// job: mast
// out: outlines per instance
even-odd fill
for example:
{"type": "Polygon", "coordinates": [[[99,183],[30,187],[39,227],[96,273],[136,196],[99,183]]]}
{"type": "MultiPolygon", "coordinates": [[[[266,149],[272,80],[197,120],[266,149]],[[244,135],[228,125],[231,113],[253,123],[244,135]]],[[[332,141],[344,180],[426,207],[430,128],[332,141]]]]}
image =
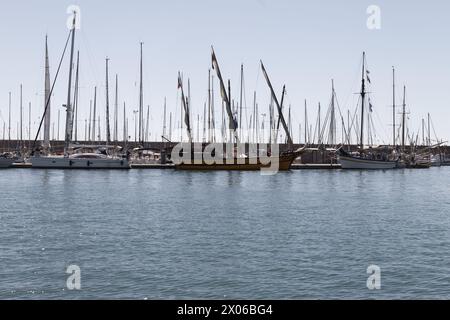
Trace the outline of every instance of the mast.
{"type": "Polygon", "coordinates": [[[256,143],[256,107],[257,103],[256,101],[257,97],[257,94],[255,90],[254,92],[253,109],[252,119],[251,123],[252,135],[252,143],[256,143]]]}
{"type": "Polygon", "coordinates": [[[321,104],[319,101],[318,108],[318,145],[321,145],[321,115],[321,104]]]}
{"type": "Polygon", "coordinates": [[[330,142],[332,146],[336,145],[336,138],[337,134],[336,125],[335,99],[336,95],[335,93],[334,80],[332,80],[332,98],[331,113],[330,132],[330,142]]]}
{"type": "Polygon", "coordinates": [[[365,85],[365,52],[363,52],[362,74],[362,82],[360,96],[361,94],[361,126],[360,145],[361,149],[364,149],[364,114],[366,90],[365,85]]]}
{"type": "Polygon", "coordinates": [[[305,132],[305,145],[307,145],[309,144],[308,129],[308,118],[307,105],[307,101],[305,98],[305,124],[304,128],[305,132]]]}
{"type": "Polygon", "coordinates": [[[9,114],[8,131],[8,139],[10,143],[11,140],[11,92],[9,92],[9,114]]]}
{"type": "Polygon", "coordinates": [[[98,140],[100,143],[102,138],[101,135],[101,118],[99,115],[98,120],[98,140]]]}
{"type": "Polygon", "coordinates": [[[31,102],[29,102],[29,106],[28,121],[29,119],[28,128],[28,135],[29,147],[31,150],[31,105],[32,107],[31,102]]]}
{"type": "Polygon", "coordinates": [[[428,128],[427,126],[428,134],[428,146],[431,146],[431,124],[430,126],[431,121],[430,117],[430,113],[429,112],[427,116],[428,118],[428,128]]]}
{"type": "Polygon", "coordinates": [[[123,126],[123,140],[124,146],[127,142],[127,127],[126,110],[126,104],[124,101],[123,112],[123,121],[124,119],[123,126]]]}
{"type": "Polygon", "coordinates": [[[214,96],[215,98],[214,91],[214,76],[211,76],[211,124],[212,138],[211,142],[216,142],[216,135],[215,128],[216,130],[215,113],[215,109],[214,96]]]}
{"type": "Polygon", "coordinates": [[[147,111],[146,122],[145,131],[145,135],[143,140],[144,144],[147,140],[148,142],[149,136],[149,128],[150,112],[150,106],[148,106],[147,111]]]}
{"type": "Polygon", "coordinates": [[[114,119],[114,125],[113,140],[116,142],[118,142],[118,74],[116,74],[115,85],[115,100],[114,119]]]}
{"type": "Polygon", "coordinates": [[[78,102],[79,82],[79,51],[77,51],[77,63],[75,79],[74,101],[74,106],[73,108],[75,120],[74,122],[75,130],[75,141],[78,141],[78,102]]]}
{"type": "Polygon", "coordinates": [[[181,75],[181,73],[179,73],[178,80],[178,88],[181,89],[181,95],[182,105],[184,108],[184,116],[185,114],[184,121],[186,125],[189,142],[190,143],[192,143],[192,137],[190,121],[189,100],[185,96],[183,87],[183,83],[181,75]]]}
{"type": "Polygon", "coordinates": [[[46,36],[45,43],[45,103],[47,106],[47,110],[45,115],[44,128],[44,148],[47,152],[50,147],[50,124],[51,120],[50,89],[50,69],[49,65],[48,46],[48,36],[46,36]]]}
{"type": "Polygon", "coordinates": [[[90,107],[89,118],[88,122],[89,120],[88,132],[88,136],[87,141],[91,142],[91,134],[92,118],[92,100],[90,100],[90,107]]]}
{"type": "Polygon", "coordinates": [[[422,141],[424,147],[426,143],[425,142],[425,121],[422,117],[422,141]]]}
{"type": "Polygon", "coordinates": [[[227,95],[227,92],[222,76],[218,62],[213,47],[212,50],[212,63],[213,69],[217,71],[216,72],[220,82],[221,92],[223,102],[224,101],[226,108],[227,113],[229,120],[229,128],[232,132],[234,135],[236,142],[239,142],[239,139],[237,131],[237,124],[234,117],[232,112],[230,98],[232,98],[227,95]]]}
{"type": "Polygon", "coordinates": [[[23,87],[21,83],[20,88],[20,146],[23,147],[23,87]]]}
{"type": "Polygon", "coordinates": [[[197,142],[200,142],[200,116],[201,115],[197,114],[197,142]]]}
{"type": "Polygon", "coordinates": [[[58,128],[57,136],[57,140],[60,141],[60,110],[58,110],[58,120],[57,124],[58,128]]]}
{"type": "MultiPolygon", "coordinates": [[[[392,67],[393,75],[393,147],[397,146],[396,145],[396,110],[395,91],[395,69],[396,68],[392,67]]],[[[404,149],[404,142],[402,139],[402,145],[404,149]]]]}
{"type": "Polygon", "coordinates": [[[163,127],[163,137],[166,138],[167,132],[167,100],[165,97],[164,104],[164,110],[163,127]]]}
{"type": "Polygon", "coordinates": [[[94,100],[93,117],[92,134],[92,141],[95,142],[97,137],[96,136],[96,123],[97,117],[96,113],[97,105],[97,87],[95,87],[94,90],[94,100]]]}
{"type": "Polygon", "coordinates": [[[203,133],[202,142],[205,143],[206,143],[206,113],[207,104],[206,101],[204,105],[203,116],[203,133]]]}
{"type": "Polygon", "coordinates": [[[211,84],[211,71],[209,68],[208,75],[208,142],[211,143],[212,141],[212,131],[211,133],[212,125],[211,115],[212,103],[211,84]]]}
{"type": "Polygon", "coordinates": [[[244,70],[244,66],[245,65],[241,64],[241,76],[240,95],[240,102],[239,109],[240,107],[239,114],[239,119],[240,133],[241,138],[243,134],[242,116],[243,114],[243,90],[244,90],[243,86],[244,70]]]}
{"type": "Polygon", "coordinates": [[[172,139],[172,112],[170,112],[169,117],[169,141],[173,140],[172,139]]]}
{"type": "Polygon", "coordinates": [[[65,157],[68,157],[68,151],[70,146],[72,134],[73,126],[72,116],[73,112],[71,102],[71,98],[72,76],[73,67],[74,51],[75,40],[76,20],[76,10],[73,13],[72,40],[71,38],[71,51],[69,69],[68,87],[68,91],[66,109],[66,123],[65,142],[64,151],[65,157]]]}
{"type": "Polygon", "coordinates": [[[140,42],[140,83],[139,104],[139,126],[138,124],[139,130],[139,142],[143,142],[143,100],[144,102],[143,95],[143,42],[140,42]]]}
{"type": "Polygon", "coordinates": [[[404,86],[403,99],[403,104],[402,121],[402,149],[404,152],[405,148],[405,136],[406,114],[406,86],[404,86]]]}
{"type": "Polygon", "coordinates": [[[110,121],[110,117],[109,100],[109,59],[107,56],[106,61],[106,140],[107,144],[110,144],[111,142],[110,121]]]}
{"type": "MultiPolygon", "coordinates": [[[[287,136],[287,140],[289,147],[293,148],[293,141],[290,132],[283,115],[282,109],[282,105],[280,105],[277,98],[269,78],[265,68],[262,61],[261,62],[261,67],[262,69],[268,85],[271,91],[272,95],[272,97],[278,109],[279,116],[279,120],[280,120],[287,136]]],[[[283,93],[282,98],[284,98],[286,88],[284,85],[283,89],[283,93]]]]}

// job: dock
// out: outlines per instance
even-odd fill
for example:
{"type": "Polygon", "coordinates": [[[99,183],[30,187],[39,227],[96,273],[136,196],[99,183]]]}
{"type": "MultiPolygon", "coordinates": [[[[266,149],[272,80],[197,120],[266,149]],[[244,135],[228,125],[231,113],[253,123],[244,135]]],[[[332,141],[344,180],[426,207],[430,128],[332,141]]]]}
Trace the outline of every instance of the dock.
{"type": "Polygon", "coordinates": [[[335,170],[342,169],[341,165],[339,164],[294,164],[291,166],[291,170],[335,170]]]}
{"type": "Polygon", "coordinates": [[[151,170],[160,170],[175,169],[175,165],[171,164],[131,164],[131,169],[137,169],[142,170],[146,169],[151,170]]]}

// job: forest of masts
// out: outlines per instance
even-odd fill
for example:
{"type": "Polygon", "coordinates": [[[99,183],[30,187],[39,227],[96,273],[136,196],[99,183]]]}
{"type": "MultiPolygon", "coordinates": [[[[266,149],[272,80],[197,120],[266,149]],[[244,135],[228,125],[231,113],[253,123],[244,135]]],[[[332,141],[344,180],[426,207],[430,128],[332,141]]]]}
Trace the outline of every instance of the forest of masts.
{"type": "MultiPolygon", "coordinates": [[[[164,112],[160,126],[151,126],[152,108],[144,103],[143,62],[143,42],[140,45],[139,102],[137,108],[130,108],[125,101],[119,101],[119,74],[114,74],[113,90],[111,90],[109,59],[105,58],[105,105],[99,106],[99,87],[92,88],[92,96],[89,100],[89,115],[84,119],[79,119],[79,83],[80,61],[78,52],[76,62],[73,66],[75,77],[73,87],[73,118],[74,125],[72,141],[84,144],[108,143],[108,144],[132,142],[143,145],[147,142],[170,141],[174,142],[187,141],[206,143],[222,143],[236,142],[230,121],[237,121],[237,135],[241,143],[286,143],[286,136],[280,128],[280,121],[272,100],[266,107],[258,104],[258,93],[254,92],[250,103],[247,103],[244,72],[244,66],[241,64],[239,89],[233,92],[237,98],[230,100],[234,120],[230,120],[217,88],[217,80],[212,70],[208,70],[208,93],[201,112],[194,115],[191,106],[191,81],[187,78],[187,95],[181,94],[178,89],[177,105],[169,110],[166,98],[163,105],[156,107],[164,112]],[[109,98],[112,91],[113,99],[109,98]]],[[[316,107],[309,105],[306,100],[299,109],[297,105],[295,111],[303,113],[302,121],[293,122],[293,110],[292,105],[284,106],[285,91],[282,96],[281,103],[290,133],[295,143],[302,144],[335,147],[340,144],[348,145],[357,144],[360,140],[359,109],[354,112],[348,110],[342,111],[339,105],[333,80],[331,86],[331,95],[326,109],[319,102],[316,107]],[[308,109],[317,108],[316,119],[310,120],[308,109]],[[294,126],[297,132],[294,136],[294,126]]],[[[403,104],[397,107],[395,100],[395,72],[394,70],[393,92],[393,141],[381,143],[375,129],[372,107],[369,100],[370,110],[367,116],[367,145],[383,144],[388,145],[430,145],[438,141],[430,115],[421,120],[419,133],[410,132],[407,126],[406,97],[406,87],[403,91],[403,104]],[[396,125],[396,116],[401,116],[400,124],[396,125]],[[401,106],[401,112],[397,113],[397,108],[401,106]]],[[[32,102],[28,103],[26,108],[23,97],[23,88],[22,83],[19,87],[19,104],[13,107],[12,102],[12,92],[8,96],[8,107],[1,111],[2,129],[1,139],[5,141],[16,141],[19,148],[30,148],[42,118],[32,119],[32,102]],[[14,125],[11,119],[14,111],[19,113],[19,119],[14,125]]],[[[52,120],[46,124],[48,139],[55,141],[64,140],[65,108],[57,108],[51,112],[52,120]]],[[[43,142],[46,130],[40,130],[37,138],[43,142]]],[[[46,39],[46,59],[48,64],[48,48],[46,39]]],[[[228,95],[232,97],[230,84],[228,95]]]]}

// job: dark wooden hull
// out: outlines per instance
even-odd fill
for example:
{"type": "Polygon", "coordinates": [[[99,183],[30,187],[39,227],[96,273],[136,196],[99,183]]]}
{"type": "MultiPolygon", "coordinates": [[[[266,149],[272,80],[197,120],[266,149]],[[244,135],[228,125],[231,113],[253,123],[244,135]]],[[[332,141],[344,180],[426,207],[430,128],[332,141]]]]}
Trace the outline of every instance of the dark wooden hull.
{"type": "MultiPolygon", "coordinates": [[[[228,159],[229,164],[224,158],[223,164],[214,164],[210,165],[205,163],[191,164],[181,164],[174,166],[178,170],[207,171],[259,171],[265,169],[269,169],[271,165],[262,164],[258,157],[257,159],[253,158],[239,159],[236,158],[231,161],[228,159]]],[[[300,155],[296,153],[291,153],[293,154],[283,155],[278,158],[279,165],[278,166],[278,171],[289,171],[295,159],[300,155]]]]}

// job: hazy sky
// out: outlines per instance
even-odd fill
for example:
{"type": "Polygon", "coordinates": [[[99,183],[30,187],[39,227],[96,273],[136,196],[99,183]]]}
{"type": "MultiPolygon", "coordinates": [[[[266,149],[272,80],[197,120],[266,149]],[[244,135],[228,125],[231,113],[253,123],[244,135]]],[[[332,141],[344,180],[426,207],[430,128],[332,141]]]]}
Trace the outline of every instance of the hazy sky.
{"type": "MultiPolygon", "coordinates": [[[[167,97],[169,111],[174,112],[174,126],[180,119],[177,97],[177,74],[179,70],[191,79],[193,114],[203,114],[203,107],[207,94],[207,73],[211,66],[210,46],[214,44],[224,78],[231,79],[233,86],[233,98],[238,99],[240,64],[244,62],[245,70],[247,107],[251,108],[253,91],[257,90],[260,113],[267,112],[269,92],[259,69],[259,59],[263,60],[279,96],[284,83],[288,91],[287,104],[293,105],[294,137],[298,139],[298,123],[304,121],[303,101],[307,98],[310,108],[310,119],[315,119],[317,104],[321,102],[325,110],[329,104],[332,78],[334,79],[341,110],[355,109],[356,99],[354,93],[359,90],[359,73],[362,51],[366,51],[371,74],[373,101],[377,131],[385,142],[391,141],[392,68],[397,66],[398,104],[402,101],[400,87],[406,84],[408,89],[407,99],[411,130],[417,131],[422,118],[430,111],[438,135],[444,139],[450,138],[449,117],[450,87],[450,50],[448,17],[450,6],[449,1],[363,0],[330,1],[258,0],[237,1],[197,0],[186,1],[178,0],[156,1],[150,0],[108,1],[18,0],[3,1],[0,13],[0,36],[2,47],[0,54],[0,125],[8,119],[8,91],[13,94],[13,137],[19,117],[19,85],[24,84],[24,119],[28,123],[28,102],[32,102],[32,120],[36,123],[43,110],[44,62],[44,38],[48,33],[51,64],[51,77],[53,78],[68,32],[66,25],[68,5],[75,4],[81,7],[81,29],[77,35],[77,47],[81,54],[80,107],[79,123],[80,137],[84,136],[84,120],[88,118],[89,104],[95,84],[99,87],[99,106],[104,120],[105,90],[104,60],[107,55],[110,59],[110,84],[112,88],[115,73],[119,74],[121,105],[127,101],[131,135],[133,119],[132,111],[138,106],[139,42],[144,41],[145,105],[151,105],[151,130],[153,138],[161,136],[163,101],[167,97]],[[366,24],[368,15],[366,11],[369,5],[378,5],[381,9],[381,30],[369,30],[366,24]]],[[[66,59],[54,93],[52,121],[56,121],[57,109],[61,110],[63,124],[64,110],[61,106],[66,100],[68,64],[66,59]]],[[[120,128],[122,128],[122,112],[120,112],[120,128]]],[[[111,91],[111,103],[115,101],[111,91]]]]}

